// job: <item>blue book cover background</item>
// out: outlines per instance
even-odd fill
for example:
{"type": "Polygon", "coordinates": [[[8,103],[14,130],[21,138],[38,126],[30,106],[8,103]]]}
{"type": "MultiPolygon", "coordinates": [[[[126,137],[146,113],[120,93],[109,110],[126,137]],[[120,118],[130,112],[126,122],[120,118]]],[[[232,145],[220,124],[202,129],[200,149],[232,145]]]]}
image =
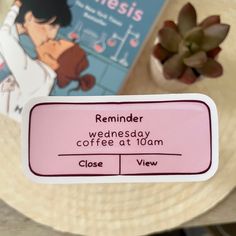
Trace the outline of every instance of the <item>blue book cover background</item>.
{"type": "MultiPolygon", "coordinates": [[[[61,88],[55,83],[50,95],[55,96],[108,95],[117,94],[124,82],[130,68],[134,62],[159,13],[164,4],[164,0],[138,0],[134,1],[130,0],[123,1],[115,0],[69,0],[73,17],[72,24],[68,27],[61,29],[57,37],[58,39],[62,38],[74,41],[80,45],[87,53],[89,62],[89,66],[84,73],[88,73],[94,75],[96,79],[96,85],[90,91],[74,90],[78,86],[76,82],[72,82],[65,88],[61,88]]],[[[37,58],[33,44],[27,36],[20,36],[20,42],[23,47],[32,58],[37,58]]],[[[0,71],[0,81],[10,74],[6,64],[0,71]]]]}

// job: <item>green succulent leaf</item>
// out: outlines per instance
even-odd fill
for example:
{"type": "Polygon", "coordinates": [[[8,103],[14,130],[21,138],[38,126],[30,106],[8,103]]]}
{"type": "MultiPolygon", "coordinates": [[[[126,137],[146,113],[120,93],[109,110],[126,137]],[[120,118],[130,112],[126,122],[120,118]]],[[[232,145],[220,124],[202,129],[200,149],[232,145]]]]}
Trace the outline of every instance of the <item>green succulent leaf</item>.
{"type": "Polygon", "coordinates": [[[200,50],[200,46],[198,44],[194,43],[192,43],[190,47],[191,52],[194,53],[201,51],[200,50]]]}
{"type": "Polygon", "coordinates": [[[197,14],[195,9],[193,5],[189,3],[187,3],[181,10],[178,17],[178,27],[180,32],[182,36],[185,36],[186,33],[195,27],[196,27],[197,23],[197,14]]]}
{"type": "Polygon", "coordinates": [[[216,24],[209,27],[204,30],[204,35],[201,47],[204,51],[209,51],[215,48],[216,48],[224,41],[228,34],[230,29],[230,26],[226,24],[216,24]]]}
{"type": "Polygon", "coordinates": [[[202,28],[200,27],[196,27],[194,28],[188,32],[185,36],[185,40],[189,42],[194,43],[200,45],[202,41],[204,34],[204,32],[202,28]]]}
{"type": "Polygon", "coordinates": [[[183,58],[187,57],[191,55],[191,52],[188,46],[187,46],[185,41],[182,41],[179,45],[179,50],[178,54],[182,56],[183,58]]]}
{"type": "Polygon", "coordinates": [[[160,62],[163,62],[169,58],[172,54],[162,47],[160,43],[159,43],[154,47],[153,54],[157,59],[159,59],[160,62]]]}
{"type": "Polygon", "coordinates": [[[220,16],[218,15],[212,15],[214,16],[210,16],[203,20],[199,25],[200,26],[203,28],[207,28],[215,24],[220,24],[221,22],[220,16]]]}
{"type": "Polygon", "coordinates": [[[182,82],[186,84],[193,84],[198,78],[196,74],[194,73],[193,69],[192,69],[188,67],[188,69],[187,67],[183,74],[183,75],[178,79],[182,82]]]}
{"type": "Polygon", "coordinates": [[[215,60],[210,58],[208,60],[202,68],[198,69],[198,72],[203,75],[211,78],[215,78],[220,77],[223,73],[223,68],[221,64],[215,60]]]}
{"type": "Polygon", "coordinates": [[[165,62],[163,67],[163,71],[166,78],[167,79],[175,79],[180,77],[183,73],[186,67],[185,66],[182,59],[182,56],[176,54],[165,62]]]}
{"type": "Polygon", "coordinates": [[[200,68],[204,66],[204,65],[207,61],[208,60],[206,52],[200,51],[202,52],[199,52],[189,57],[184,59],[184,64],[189,67],[194,68],[200,68]]]}
{"type": "Polygon", "coordinates": [[[174,29],[167,27],[165,27],[159,31],[159,40],[162,46],[170,52],[174,53],[178,52],[178,48],[181,41],[181,37],[174,29]]]}
{"type": "Polygon", "coordinates": [[[178,27],[175,22],[171,20],[168,20],[164,22],[164,27],[168,27],[174,29],[177,33],[178,31],[178,27]]]}

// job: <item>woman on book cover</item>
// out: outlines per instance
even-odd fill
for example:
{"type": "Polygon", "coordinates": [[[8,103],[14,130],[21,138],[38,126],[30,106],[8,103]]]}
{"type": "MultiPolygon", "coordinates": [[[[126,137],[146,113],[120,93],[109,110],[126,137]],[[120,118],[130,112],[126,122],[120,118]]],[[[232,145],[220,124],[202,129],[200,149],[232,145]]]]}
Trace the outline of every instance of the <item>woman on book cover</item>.
{"type": "MultiPolygon", "coordinates": [[[[66,51],[72,52],[72,45],[66,44],[59,41],[53,41],[57,34],[60,27],[68,26],[71,22],[72,16],[66,0],[23,0],[15,2],[7,16],[0,31],[0,53],[11,71],[12,75],[7,77],[0,84],[0,112],[8,115],[15,120],[20,121],[22,110],[24,105],[30,98],[49,95],[54,84],[57,73],[63,71],[59,68],[63,67],[60,61],[64,61],[62,55],[68,54],[66,51]],[[26,34],[30,37],[38,52],[40,59],[35,61],[24,51],[19,42],[19,34],[26,34]],[[39,51],[43,48],[53,49],[43,45],[48,45],[48,42],[53,43],[52,45],[60,45],[57,50],[53,50],[46,54],[39,51]],[[57,59],[52,62],[52,58],[57,59]]],[[[86,78],[93,82],[86,85],[92,87],[95,80],[91,75],[89,78],[81,77],[81,86],[86,78]]],[[[67,85],[69,81],[58,84],[62,87],[67,85]]],[[[67,76],[64,72],[66,80],[73,78],[67,76]]],[[[63,75],[58,74],[58,78],[63,78],[63,75]]],[[[77,57],[73,60],[78,60],[77,57]]],[[[79,81],[79,78],[75,79],[79,81]]]]}
{"type": "Polygon", "coordinates": [[[35,46],[38,47],[48,40],[55,38],[60,27],[63,26],[69,25],[71,20],[71,14],[66,2],[66,0],[62,1],[42,0],[22,0],[22,2],[18,1],[12,6],[6,18],[0,31],[0,53],[11,71],[12,75],[5,79],[0,85],[0,112],[8,115],[17,120],[21,120],[21,115],[23,106],[31,97],[40,96],[44,96],[49,94],[56,78],[56,73],[47,65],[38,60],[34,60],[21,48],[19,41],[19,34],[28,34],[35,46]],[[62,9],[55,4],[56,2],[60,2],[60,4],[64,4],[68,11],[64,9],[66,17],[62,14],[62,9]],[[54,10],[51,9],[52,5],[50,5],[54,2],[54,10]],[[46,7],[45,7],[47,3],[50,4],[46,7]],[[44,13],[40,12],[44,9],[44,13]],[[37,14],[35,8],[37,8],[37,14]],[[63,18],[59,16],[63,15],[63,18]]]}
{"type": "Polygon", "coordinates": [[[64,88],[69,85],[71,81],[78,81],[78,87],[74,89],[75,91],[80,89],[84,91],[90,90],[95,84],[96,80],[94,76],[90,74],[81,75],[82,72],[89,67],[89,63],[86,52],[77,44],[73,42],[61,39],[57,41],[55,40],[50,40],[47,42],[36,48],[39,60],[45,63],[51,67],[57,74],[57,83],[60,88],[64,88]]]}

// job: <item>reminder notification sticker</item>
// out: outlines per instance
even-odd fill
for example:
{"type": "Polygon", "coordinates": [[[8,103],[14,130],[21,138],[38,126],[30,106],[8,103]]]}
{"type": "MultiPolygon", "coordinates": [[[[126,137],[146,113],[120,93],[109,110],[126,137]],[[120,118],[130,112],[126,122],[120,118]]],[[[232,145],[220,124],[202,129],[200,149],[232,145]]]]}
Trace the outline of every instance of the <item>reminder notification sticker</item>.
{"type": "Polygon", "coordinates": [[[90,97],[67,97],[41,98],[33,100],[27,105],[24,111],[23,128],[23,161],[25,172],[32,180],[42,183],[112,183],[135,182],[157,182],[202,181],[211,178],[216,172],[218,165],[218,122],[216,106],[210,98],[204,95],[196,94],[191,95],[160,95],[138,96],[90,97]]]}

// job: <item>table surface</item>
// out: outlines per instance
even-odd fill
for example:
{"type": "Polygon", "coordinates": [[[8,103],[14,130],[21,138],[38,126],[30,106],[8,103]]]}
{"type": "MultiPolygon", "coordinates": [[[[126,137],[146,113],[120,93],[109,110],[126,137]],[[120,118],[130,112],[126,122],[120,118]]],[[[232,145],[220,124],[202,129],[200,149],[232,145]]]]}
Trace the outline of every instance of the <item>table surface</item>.
{"type": "MultiPolygon", "coordinates": [[[[55,236],[69,236],[73,234],[59,232],[54,230],[51,228],[37,223],[26,217],[12,208],[7,205],[2,201],[0,201],[0,236],[10,236],[14,235],[21,236],[33,236],[31,235],[38,236],[46,235],[55,236]]],[[[197,226],[219,224],[236,222],[236,188],[224,201],[219,204],[212,210],[183,225],[183,227],[193,227],[197,226]]]]}

